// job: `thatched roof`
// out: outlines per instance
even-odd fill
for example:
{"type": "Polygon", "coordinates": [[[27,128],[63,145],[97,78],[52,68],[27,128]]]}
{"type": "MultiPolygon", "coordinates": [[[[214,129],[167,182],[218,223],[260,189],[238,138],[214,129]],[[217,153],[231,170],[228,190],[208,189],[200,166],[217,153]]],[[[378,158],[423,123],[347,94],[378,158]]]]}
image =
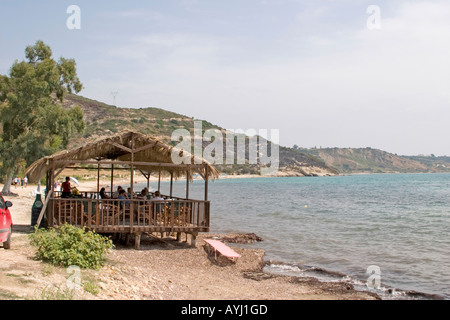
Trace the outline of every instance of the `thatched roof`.
{"type": "Polygon", "coordinates": [[[134,149],[134,168],[147,172],[154,172],[167,171],[173,174],[175,179],[179,177],[185,176],[188,171],[190,180],[194,174],[198,173],[202,178],[215,179],[218,177],[218,171],[210,164],[206,160],[197,158],[188,152],[179,150],[153,137],[130,131],[126,131],[115,135],[104,138],[100,138],[81,147],[70,150],[64,150],[36,161],[26,170],[25,174],[28,175],[30,182],[36,182],[44,176],[48,170],[52,170],[52,161],[55,170],[61,169],[68,165],[79,163],[83,161],[95,160],[101,163],[113,163],[130,162],[132,158],[131,150],[134,149]],[[192,164],[180,165],[175,165],[171,158],[172,151],[183,152],[183,155],[190,157],[192,164]]]}

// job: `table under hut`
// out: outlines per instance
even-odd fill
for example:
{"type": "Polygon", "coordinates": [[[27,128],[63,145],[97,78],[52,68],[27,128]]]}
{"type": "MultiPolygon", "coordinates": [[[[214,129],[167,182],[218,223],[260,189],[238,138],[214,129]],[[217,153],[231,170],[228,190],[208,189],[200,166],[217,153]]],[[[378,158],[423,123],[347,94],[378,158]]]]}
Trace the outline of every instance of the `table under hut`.
{"type": "Polygon", "coordinates": [[[44,205],[41,214],[47,227],[55,227],[66,223],[91,229],[98,233],[120,235],[135,235],[135,246],[139,249],[141,234],[166,233],[176,234],[178,241],[183,233],[189,234],[193,246],[198,232],[209,232],[210,222],[210,203],[208,199],[208,181],[218,178],[218,171],[203,158],[195,157],[187,151],[179,150],[153,137],[128,131],[100,139],[75,149],[62,151],[40,159],[33,163],[25,172],[30,181],[36,183],[45,177],[46,184],[44,205]],[[79,190],[79,195],[74,195],[67,198],[61,196],[61,192],[55,190],[55,183],[65,169],[88,169],[97,171],[97,190],[79,190]],[[135,189],[135,176],[139,171],[147,180],[147,188],[151,177],[158,177],[158,191],[161,191],[161,177],[170,177],[170,193],[161,195],[164,200],[155,200],[153,191],[143,196],[135,189]],[[128,170],[130,178],[128,199],[117,199],[114,194],[114,173],[120,170],[128,170]],[[190,199],[189,188],[194,176],[200,176],[204,181],[204,200],[190,199]],[[110,187],[105,198],[100,197],[100,171],[104,176],[105,170],[110,173],[110,187]],[[173,181],[181,178],[186,180],[186,193],[184,197],[174,197],[173,192],[173,181]],[[179,164],[173,162],[172,151],[190,160],[179,164]]]}

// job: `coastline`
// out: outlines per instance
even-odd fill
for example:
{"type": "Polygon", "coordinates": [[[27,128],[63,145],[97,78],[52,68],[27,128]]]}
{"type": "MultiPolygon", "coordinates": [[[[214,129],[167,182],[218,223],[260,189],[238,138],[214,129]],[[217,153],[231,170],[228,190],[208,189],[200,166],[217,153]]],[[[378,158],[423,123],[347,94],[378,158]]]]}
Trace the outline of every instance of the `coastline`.
{"type": "MultiPolygon", "coordinates": [[[[312,277],[297,277],[273,274],[264,272],[263,268],[267,263],[264,259],[265,252],[261,249],[251,249],[230,244],[241,256],[236,263],[218,263],[205,251],[203,238],[217,236],[225,236],[211,233],[200,233],[195,248],[191,247],[188,242],[177,242],[172,238],[159,239],[152,237],[145,237],[141,242],[141,250],[135,250],[133,246],[126,246],[118,242],[110,254],[104,267],[98,271],[90,270],[82,270],[82,278],[93,282],[100,289],[96,295],[82,290],[77,293],[76,299],[125,300],[149,299],[154,300],[319,300],[367,300],[380,299],[376,294],[356,290],[353,285],[343,282],[322,282],[312,277]]],[[[35,299],[38,294],[47,288],[61,288],[66,284],[67,274],[65,269],[51,266],[33,259],[35,251],[29,244],[28,235],[22,232],[13,232],[12,250],[3,250],[0,269],[7,271],[0,274],[0,282],[4,291],[0,299],[35,299]]],[[[10,189],[18,195],[4,197],[14,203],[11,209],[14,225],[29,225],[32,205],[35,200],[31,193],[37,189],[35,185],[10,189]]]]}

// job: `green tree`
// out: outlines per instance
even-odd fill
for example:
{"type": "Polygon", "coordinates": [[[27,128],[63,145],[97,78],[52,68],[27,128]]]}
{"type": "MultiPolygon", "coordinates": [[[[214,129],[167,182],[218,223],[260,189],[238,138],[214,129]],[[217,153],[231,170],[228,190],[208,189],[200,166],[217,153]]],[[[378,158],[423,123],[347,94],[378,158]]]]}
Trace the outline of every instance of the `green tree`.
{"type": "Polygon", "coordinates": [[[22,159],[29,165],[36,160],[66,147],[71,136],[77,132],[83,132],[85,125],[83,112],[79,106],[66,109],[61,104],[66,93],[78,93],[82,88],[82,84],[77,76],[75,60],[62,58],[56,61],[52,58],[51,48],[41,41],[37,41],[34,46],[28,46],[25,51],[26,61],[15,61],[11,68],[8,76],[0,74],[0,120],[1,126],[0,145],[1,163],[0,172],[4,177],[4,187],[2,193],[9,194],[12,179],[17,173],[17,165],[22,159]]]}

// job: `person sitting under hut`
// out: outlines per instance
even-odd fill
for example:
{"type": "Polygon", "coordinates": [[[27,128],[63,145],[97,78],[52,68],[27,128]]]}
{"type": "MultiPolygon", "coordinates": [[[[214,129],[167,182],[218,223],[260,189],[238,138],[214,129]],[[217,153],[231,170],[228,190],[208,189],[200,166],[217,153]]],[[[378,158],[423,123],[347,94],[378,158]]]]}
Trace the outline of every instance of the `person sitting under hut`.
{"type": "Polygon", "coordinates": [[[134,198],[134,194],[132,194],[131,187],[128,187],[127,190],[127,194],[129,199],[130,199],[134,198]]]}
{"type": "Polygon", "coordinates": [[[147,193],[147,188],[145,188],[141,190],[140,194],[138,194],[137,198],[140,199],[146,199],[147,195],[148,191],[147,193]]]}
{"type": "Polygon", "coordinates": [[[160,192],[158,191],[157,190],[154,194],[153,198],[152,199],[152,200],[159,201],[164,200],[164,198],[162,198],[160,192]]]}
{"type": "Polygon", "coordinates": [[[103,189],[102,187],[99,193],[101,199],[110,199],[110,197],[106,194],[106,190],[103,186],[103,189]]]}
{"type": "Polygon", "coordinates": [[[70,198],[71,196],[71,191],[72,189],[70,183],[70,177],[66,177],[65,180],[66,181],[62,183],[61,188],[62,193],[61,194],[61,198],[70,198]]]}
{"type": "MultiPolygon", "coordinates": [[[[125,190],[123,189],[121,189],[119,193],[118,199],[124,200],[129,199],[125,190]]],[[[130,204],[130,201],[124,201],[125,204],[130,204]]]]}
{"type": "Polygon", "coordinates": [[[117,189],[116,193],[115,191],[114,194],[111,196],[116,199],[120,196],[119,195],[121,190],[123,190],[122,186],[118,186],[117,189]]]}

